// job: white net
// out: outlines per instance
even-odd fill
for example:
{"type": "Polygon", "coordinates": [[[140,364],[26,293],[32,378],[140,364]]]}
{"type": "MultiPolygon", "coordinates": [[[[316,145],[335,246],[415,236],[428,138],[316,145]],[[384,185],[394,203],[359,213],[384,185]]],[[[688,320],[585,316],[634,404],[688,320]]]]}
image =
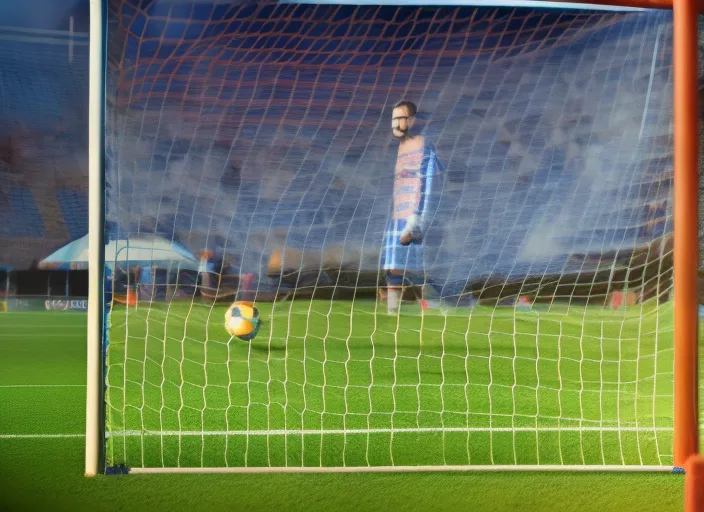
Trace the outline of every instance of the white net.
{"type": "Polygon", "coordinates": [[[107,220],[115,251],[106,260],[116,281],[106,337],[107,464],[134,467],[193,466],[355,466],[487,464],[672,465],[672,384],[671,231],[672,125],[671,14],[662,12],[608,13],[465,8],[286,5],[178,5],[111,2],[108,45],[107,220]],[[394,197],[398,198],[404,150],[423,140],[425,192],[436,201],[423,241],[424,253],[409,248],[405,264],[392,259],[406,251],[387,239],[394,197]],[[224,313],[234,299],[254,300],[264,324],[250,343],[229,336],[223,326],[224,313]],[[384,267],[407,271],[414,257],[413,271],[423,271],[434,300],[417,299],[416,276],[405,274],[402,307],[394,311],[395,277],[387,285],[384,267]],[[414,102],[419,109],[403,152],[391,131],[394,106],[400,99],[414,102]],[[441,173],[431,187],[428,161],[441,173]]]}

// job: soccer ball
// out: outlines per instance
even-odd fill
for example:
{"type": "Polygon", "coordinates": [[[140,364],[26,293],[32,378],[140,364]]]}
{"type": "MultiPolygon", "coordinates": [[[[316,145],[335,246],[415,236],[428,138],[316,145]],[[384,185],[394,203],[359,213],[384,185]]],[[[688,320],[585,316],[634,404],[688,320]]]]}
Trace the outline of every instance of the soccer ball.
{"type": "Polygon", "coordinates": [[[260,326],[259,313],[253,303],[238,301],[232,304],[225,313],[225,328],[228,333],[245,341],[251,341],[257,334],[260,326]]]}

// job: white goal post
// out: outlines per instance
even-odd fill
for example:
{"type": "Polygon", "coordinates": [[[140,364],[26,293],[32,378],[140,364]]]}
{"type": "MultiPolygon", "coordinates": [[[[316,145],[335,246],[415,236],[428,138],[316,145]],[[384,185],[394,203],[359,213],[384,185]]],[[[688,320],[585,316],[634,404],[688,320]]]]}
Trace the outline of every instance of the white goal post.
{"type": "Polygon", "coordinates": [[[104,140],[105,78],[106,52],[105,29],[106,17],[105,2],[101,0],[90,0],[89,78],[89,149],[88,153],[89,165],[89,286],[87,336],[86,436],[85,469],[86,476],[91,477],[99,473],[100,463],[103,459],[104,439],[104,391],[104,379],[102,350],[103,330],[103,312],[104,225],[105,197],[104,190],[104,140]]]}

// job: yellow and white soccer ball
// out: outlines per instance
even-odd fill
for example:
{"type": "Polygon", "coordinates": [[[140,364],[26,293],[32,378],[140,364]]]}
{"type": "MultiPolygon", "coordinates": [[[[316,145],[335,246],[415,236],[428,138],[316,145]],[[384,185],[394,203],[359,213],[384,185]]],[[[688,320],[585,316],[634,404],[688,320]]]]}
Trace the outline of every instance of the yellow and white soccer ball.
{"type": "Polygon", "coordinates": [[[232,336],[237,337],[245,341],[250,341],[257,335],[261,322],[259,318],[259,312],[252,302],[237,301],[232,304],[225,313],[225,330],[232,336]]]}

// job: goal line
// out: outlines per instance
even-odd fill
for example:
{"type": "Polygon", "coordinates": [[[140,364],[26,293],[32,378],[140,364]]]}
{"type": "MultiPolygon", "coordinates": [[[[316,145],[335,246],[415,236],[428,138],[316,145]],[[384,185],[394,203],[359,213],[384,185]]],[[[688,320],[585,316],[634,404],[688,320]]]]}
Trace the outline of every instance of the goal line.
{"type": "Polygon", "coordinates": [[[676,466],[617,466],[601,465],[597,466],[577,465],[487,465],[448,465],[444,466],[361,466],[326,467],[295,466],[279,467],[201,467],[180,468],[176,467],[152,468],[129,468],[128,472],[132,474],[152,474],[167,473],[172,474],[217,473],[248,473],[252,474],[261,473],[385,473],[412,472],[522,472],[526,471],[535,472],[656,472],[680,474],[684,474],[684,469],[676,466]]]}
{"type": "Polygon", "coordinates": [[[326,429],[322,430],[310,429],[242,430],[182,431],[174,430],[168,431],[141,430],[106,431],[106,437],[167,436],[270,436],[293,435],[359,435],[382,434],[425,433],[505,433],[528,432],[672,432],[672,428],[664,427],[543,427],[446,427],[419,427],[417,428],[381,428],[359,429],[326,429]]]}

